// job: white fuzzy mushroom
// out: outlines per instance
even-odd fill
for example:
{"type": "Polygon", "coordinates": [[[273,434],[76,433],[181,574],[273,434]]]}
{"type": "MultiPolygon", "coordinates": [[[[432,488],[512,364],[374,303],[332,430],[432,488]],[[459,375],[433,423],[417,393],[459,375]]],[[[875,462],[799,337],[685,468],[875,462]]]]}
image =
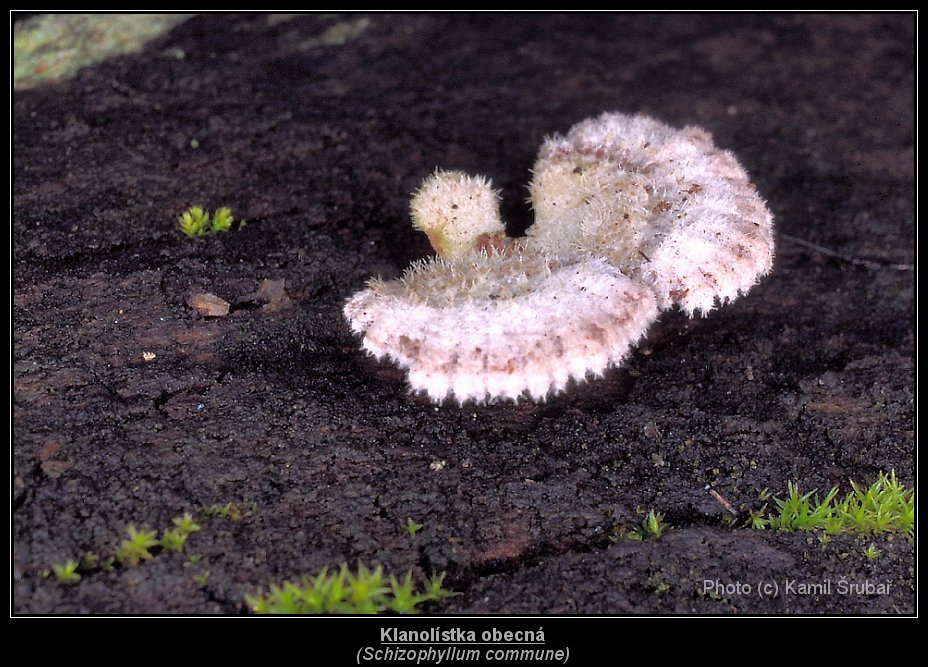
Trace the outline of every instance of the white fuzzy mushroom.
{"type": "Polygon", "coordinates": [[[408,370],[410,386],[437,401],[450,397],[460,402],[528,397],[539,400],[620,363],[662,310],[679,304],[687,313],[704,312],[745,292],[771,268],[773,255],[772,216],[732,153],[715,148],[708,133],[690,126],[679,131],[646,117],[611,113],[576,124],[566,136],[547,139],[539,152],[530,189],[536,220],[524,240],[505,239],[496,193],[486,179],[455,172],[435,172],[415,194],[411,205],[415,227],[426,233],[439,256],[415,263],[399,281],[375,280],[349,300],[344,310],[354,332],[363,334],[363,347],[378,358],[386,357],[408,370]]]}

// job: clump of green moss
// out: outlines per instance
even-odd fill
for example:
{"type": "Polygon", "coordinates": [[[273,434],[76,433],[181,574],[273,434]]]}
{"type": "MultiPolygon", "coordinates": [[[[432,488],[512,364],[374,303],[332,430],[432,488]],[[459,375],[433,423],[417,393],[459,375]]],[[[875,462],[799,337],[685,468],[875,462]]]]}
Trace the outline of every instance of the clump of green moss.
{"type": "Polygon", "coordinates": [[[57,581],[63,584],[73,584],[79,582],[81,578],[81,575],[77,573],[78,563],[72,560],[68,560],[65,564],[59,565],[52,565],[52,570],[57,581]]]}
{"type": "Polygon", "coordinates": [[[316,577],[304,577],[299,584],[286,581],[280,586],[272,586],[269,593],[259,592],[254,596],[246,596],[246,602],[256,614],[376,614],[386,612],[405,614],[419,613],[417,607],[423,603],[441,600],[456,594],[442,588],[444,575],[436,576],[429,579],[420,591],[414,591],[411,571],[400,581],[392,575],[386,579],[381,566],[371,570],[359,561],[356,573],[351,571],[347,563],[343,563],[337,571],[330,572],[328,568],[323,568],[316,577]]]}
{"type": "Polygon", "coordinates": [[[195,521],[190,513],[188,512],[179,517],[173,517],[172,522],[176,528],[176,529],[188,535],[194,532],[198,532],[202,529],[195,521]]]}
{"type": "Polygon", "coordinates": [[[411,518],[407,518],[406,529],[410,536],[413,536],[417,533],[423,528],[423,524],[417,523],[411,518]]]}
{"type": "Polygon", "coordinates": [[[777,510],[768,513],[766,519],[762,516],[767,506],[751,514],[751,527],[785,531],[823,531],[827,534],[845,533],[870,534],[889,532],[903,532],[910,537],[914,536],[914,490],[905,488],[893,471],[889,474],[881,473],[876,481],[866,489],[851,481],[852,491],[842,499],[838,499],[838,487],[833,487],[822,499],[815,490],[803,494],[796,483],[788,482],[786,498],[773,498],[777,510]]]}
{"type": "Polygon", "coordinates": [[[179,217],[179,228],[188,237],[193,238],[212,233],[219,233],[229,231],[234,221],[231,211],[228,207],[220,207],[211,215],[200,206],[192,206],[179,217]]]}
{"type": "Polygon", "coordinates": [[[153,556],[149,550],[159,544],[156,531],[137,530],[131,523],[127,528],[129,539],[122,541],[116,551],[115,555],[118,561],[125,567],[134,567],[144,560],[150,560],[153,556]]]}
{"type": "Polygon", "coordinates": [[[186,513],[181,517],[176,517],[173,519],[174,529],[163,529],[160,544],[165,551],[178,553],[182,552],[187,539],[192,532],[197,532],[201,530],[200,526],[196,524],[190,513],[186,513]]]}
{"type": "MultiPolygon", "coordinates": [[[[205,517],[209,519],[222,518],[226,518],[235,521],[239,521],[246,517],[251,516],[256,510],[256,506],[253,502],[250,508],[244,508],[234,501],[223,504],[214,504],[210,506],[204,506],[199,508],[205,517]]],[[[243,503],[248,502],[243,500],[243,503]]]]}
{"type": "Polygon", "coordinates": [[[623,539],[630,539],[639,541],[650,540],[656,540],[662,537],[664,532],[671,527],[665,520],[664,514],[651,509],[644,517],[640,523],[629,529],[618,526],[614,528],[610,537],[610,541],[617,542],[623,539]]]}
{"type": "Polygon", "coordinates": [[[156,530],[139,530],[132,523],[126,527],[128,538],[121,541],[112,555],[104,557],[92,552],[86,552],[79,562],[69,561],[62,565],[53,565],[50,570],[42,570],[43,577],[53,573],[58,582],[64,584],[77,583],[81,578],[80,572],[86,574],[111,570],[116,562],[123,568],[135,567],[153,558],[159,553],[182,552],[189,536],[193,533],[202,530],[189,512],[181,516],[172,518],[173,528],[162,529],[162,537],[158,539],[156,530]]]}

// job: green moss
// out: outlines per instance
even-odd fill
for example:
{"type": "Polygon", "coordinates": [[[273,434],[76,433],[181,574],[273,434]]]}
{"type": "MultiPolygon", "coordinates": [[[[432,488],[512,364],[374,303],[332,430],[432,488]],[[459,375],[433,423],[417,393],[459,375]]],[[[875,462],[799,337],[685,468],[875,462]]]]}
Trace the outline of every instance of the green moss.
{"type": "Polygon", "coordinates": [[[381,567],[371,570],[359,561],[356,572],[352,572],[346,563],[342,564],[338,571],[332,572],[324,567],[316,577],[304,577],[299,584],[286,581],[280,586],[272,586],[269,593],[258,592],[256,596],[246,596],[246,602],[256,614],[376,614],[386,612],[405,614],[416,614],[420,604],[444,599],[455,594],[442,588],[444,576],[433,577],[427,581],[421,591],[414,591],[411,570],[401,581],[392,576],[385,578],[381,567]]]}
{"type": "Polygon", "coordinates": [[[179,219],[179,226],[182,232],[190,238],[205,235],[209,230],[209,216],[201,206],[193,206],[182,214],[179,219]]]}
{"type": "Polygon", "coordinates": [[[229,208],[225,207],[221,207],[214,212],[210,225],[212,233],[216,233],[228,231],[231,227],[234,219],[229,208]]]}
{"type": "Polygon", "coordinates": [[[103,558],[91,552],[86,553],[82,561],[82,569],[86,572],[111,569],[113,563],[117,561],[124,567],[135,567],[155,556],[151,550],[160,546],[164,552],[182,552],[189,536],[201,529],[190,513],[172,519],[173,528],[163,528],[161,540],[157,539],[157,530],[138,530],[132,523],[127,528],[128,539],[122,540],[112,556],[103,558]]]}
{"type": "Polygon", "coordinates": [[[216,504],[206,507],[201,507],[200,509],[205,517],[209,519],[220,518],[227,518],[233,521],[239,521],[248,516],[251,516],[255,510],[255,505],[253,504],[250,510],[248,509],[243,510],[236,502],[232,501],[224,504],[216,504]]]}
{"type": "Polygon", "coordinates": [[[617,542],[623,539],[628,539],[640,541],[649,540],[656,540],[662,537],[665,531],[669,529],[670,525],[664,520],[664,514],[651,509],[642,519],[641,523],[630,528],[626,528],[617,526],[609,537],[613,542],[617,542]]]}
{"type": "Polygon", "coordinates": [[[179,517],[172,518],[172,522],[177,529],[178,530],[187,535],[201,530],[201,527],[197,524],[195,522],[192,515],[189,512],[179,517]]]}
{"type": "Polygon", "coordinates": [[[786,498],[774,498],[775,508],[764,520],[752,513],[752,526],[756,528],[768,527],[773,530],[790,531],[823,531],[827,534],[847,533],[858,534],[874,534],[888,532],[903,532],[910,537],[914,536],[914,490],[906,488],[897,480],[894,471],[889,474],[881,473],[876,481],[865,489],[850,481],[852,491],[842,499],[838,499],[838,487],[833,487],[824,497],[820,497],[815,490],[803,494],[796,483],[788,482],[786,498]]]}
{"type": "Polygon", "coordinates": [[[72,560],[71,560],[62,565],[52,565],[52,570],[57,581],[63,584],[74,584],[80,581],[81,575],[77,573],[78,563],[72,560]]]}
{"type": "Polygon", "coordinates": [[[179,553],[183,551],[184,545],[189,535],[176,528],[168,530],[164,530],[160,542],[159,542],[163,549],[168,552],[179,553]]]}
{"type": "Polygon", "coordinates": [[[211,216],[202,206],[193,206],[179,216],[178,223],[181,232],[190,238],[200,237],[212,233],[221,233],[230,230],[235,219],[228,207],[219,207],[211,216]]]}
{"type": "Polygon", "coordinates": [[[131,523],[127,528],[129,539],[122,541],[115,554],[116,559],[125,567],[134,567],[144,560],[150,560],[153,556],[148,549],[159,545],[159,541],[156,536],[156,531],[137,530],[131,523]]]}
{"type": "Polygon", "coordinates": [[[183,551],[184,546],[188,538],[192,533],[200,531],[201,527],[195,522],[192,515],[189,512],[179,517],[175,517],[171,520],[175,528],[163,530],[160,544],[165,551],[178,553],[183,551]]]}

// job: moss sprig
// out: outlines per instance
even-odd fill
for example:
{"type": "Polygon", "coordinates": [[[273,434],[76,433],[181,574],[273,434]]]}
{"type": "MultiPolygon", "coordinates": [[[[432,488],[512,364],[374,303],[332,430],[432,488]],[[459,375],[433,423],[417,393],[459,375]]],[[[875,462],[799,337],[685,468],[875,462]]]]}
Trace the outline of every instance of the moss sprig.
{"type": "Polygon", "coordinates": [[[269,592],[259,591],[255,596],[246,596],[246,602],[256,614],[377,614],[387,612],[402,614],[416,614],[420,604],[441,600],[457,594],[443,588],[444,575],[431,577],[418,592],[414,589],[411,570],[401,580],[393,576],[385,577],[381,566],[372,570],[359,561],[356,571],[352,572],[347,563],[343,563],[337,571],[330,571],[328,567],[324,568],[314,577],[305,577],[298,583],[286,581],[280,586],[272,585],[269,592]]]}
{"type": "Polygon", "coordinates": [[[179,217],[178,222],[180,230],[189,238],[193,238],[210,234],[221,233],[230,230],[235,219],[232,215],[229,207],[219,207],[211,216],[202,206],[192,206],[179,217]]]}

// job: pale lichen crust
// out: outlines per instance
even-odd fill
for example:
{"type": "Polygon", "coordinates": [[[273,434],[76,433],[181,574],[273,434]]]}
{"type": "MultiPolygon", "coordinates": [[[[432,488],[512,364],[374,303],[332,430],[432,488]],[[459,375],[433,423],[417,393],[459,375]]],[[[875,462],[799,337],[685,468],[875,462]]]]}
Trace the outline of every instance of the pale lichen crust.
{"type": "Polygon", "coordinates": [[[438,256],[414,263],[400,279],[387,282],[376,279],[349,300],[344,310],[353,331],[363,335],[363,348],[378,358],[387,358],[407,370],[412,390],[426,392],[432,399],[481,402],[524,397],[539,400],[619,364],[662,311],[678,305],[689,314],[704,313],[744,293],[771,269],[773,256],[772,216],[733,154],[716,148],[707,132],[691,126],[679,131],[647,117],[608,113],[575,125],[566,136],[549,137],[540,149],[530,190],[536,220],[524,239],[507,239],[499,212],[499,196],[486,178],[437,170],[414,195],[411,206],[414,226],[427,234],[438,256]]]}

